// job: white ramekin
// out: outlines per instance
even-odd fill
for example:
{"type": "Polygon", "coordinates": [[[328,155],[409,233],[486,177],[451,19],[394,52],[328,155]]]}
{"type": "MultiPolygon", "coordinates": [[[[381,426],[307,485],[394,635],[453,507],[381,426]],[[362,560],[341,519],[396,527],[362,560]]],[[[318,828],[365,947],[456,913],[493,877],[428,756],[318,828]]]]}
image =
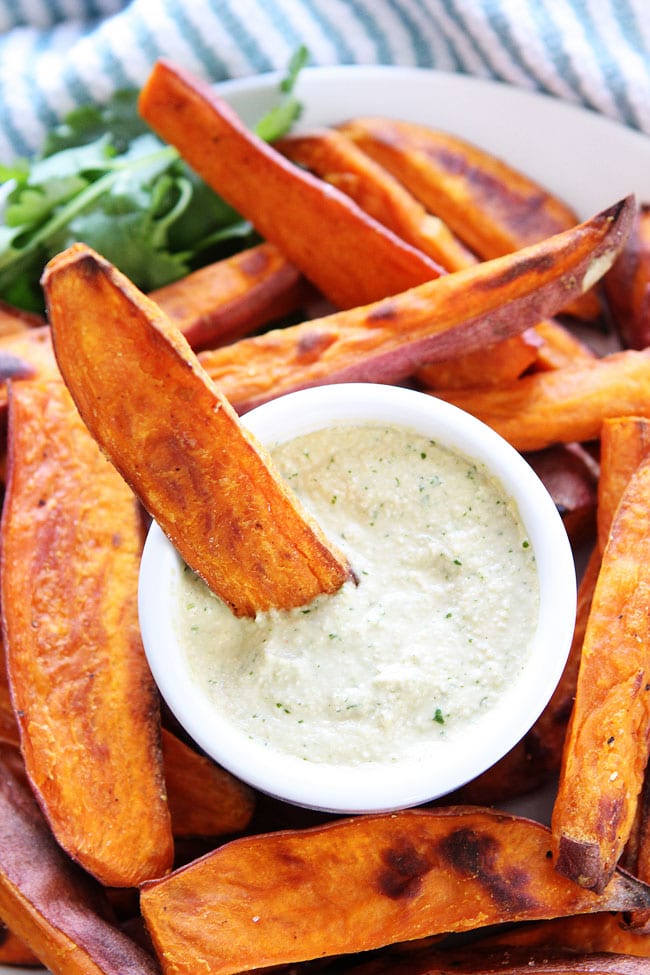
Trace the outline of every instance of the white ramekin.
{"type": "Polygon", "coordinates": [[[276,752],[252,739],[230,723],[195,682],[174,632],[175,584],[184,563],[156,523],[150,527],[142,559],[139,586],[139,611],[143,644],[158,688],[172,712],[194,741],[218,763],[265,794],[311,808],[343,813],[384,811],[416,805],[448,794],[490,767],[519,741],[544,709],[564,669],[575,623],[576,583],[573,555],[562,521],[548,492],[524,459],[504,440],[476,418],[432,396],[404,388],[354,382],[317,387],[285,395],[246,414],[241,421],[268,447],[327,426],[358,421],[379,421],[415,430],[483,464],[498,480],[517,507],[535,554],[540,590],[539,620],[527,662],[495,708],[469,728],[466,735],[451,745],[444,759],[433,762],[349,767],[326,766],[276,752]]]}

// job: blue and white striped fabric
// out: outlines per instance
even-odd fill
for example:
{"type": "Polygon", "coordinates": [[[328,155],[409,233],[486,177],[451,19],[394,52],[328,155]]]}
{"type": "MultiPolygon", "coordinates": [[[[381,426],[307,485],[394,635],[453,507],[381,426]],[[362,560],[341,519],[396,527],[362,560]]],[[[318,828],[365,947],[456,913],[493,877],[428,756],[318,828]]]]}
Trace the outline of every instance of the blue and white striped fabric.
{"type": "Polygon", "coordinates": [[[46,129],[78,103],[106,99],[116,88],[141,85],[157,57],[164,56],[214,81],[285,68],[291,54],[301,42],[309,48],[311,65],[354,64],[394,64],[463,72],[543,91],[581,104],[650,134],[650,0],[130,0],[0,0],[0,163],[38,149],[46,129]]]}

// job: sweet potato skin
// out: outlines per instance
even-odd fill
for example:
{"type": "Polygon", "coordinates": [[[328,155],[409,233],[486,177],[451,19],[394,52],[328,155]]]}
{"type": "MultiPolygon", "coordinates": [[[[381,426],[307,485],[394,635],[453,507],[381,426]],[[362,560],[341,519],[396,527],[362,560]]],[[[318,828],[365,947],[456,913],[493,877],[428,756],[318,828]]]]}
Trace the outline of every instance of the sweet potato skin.
{"type": "Polygon", "coordinates": [[[159,970],[154,959],[118,930],[112,922],[110,907],[100,886],[74,864],[56,843],[39,809],[25,777],[19,754],[12,746],[0,744],[0,820],[3,840],[0,850],[0,915],[16,937],[20,938],[54,975],[122,975],[127,971],[132,975],[155,975],[159,970]]]}
{"type": "Polygon", "coordinates": [[[264,239],[273,242],[288,259],[338,307],[354,307],[396,293],[442,274],[440,266],[364,213],[346,195],[290,163],[280,153],[254,135],[207,83],[164,61],[157,62],[140,94],[139,112],[159,135],[177,148],[184,158],[235,210],[250,221],[264,239]]]}
{"type": "Polygon", "coordinates": [[[604,287],[614,322],[623,345],[628,348],[642,349],[650,345],[650,203],[642,203],[639,207],[636,219],[623,251],[604,279],[604,287]]]}
{"type": "Polygon", "coordinates": [[[141,909],[166,974],[189,975],[199,963],[216,975],[347,952],[361,951],[398,941],[484,926],[503,919],[513,920],[598,910],[599,906],[643,902],[650,896],[650,889],[619,872],[602,898],[557,875],[549,855],[549,832],[537,823],[474,807],[448,807],[338,820],[309,830],[281,832],[236,840],[165,878],[142,885],[141,909]]]}
{"type": "Polygon", "coordinates": [[[648,680],[650,629],[647,608],[650,597],[650,460],[644,460],[632,476],[617,508],[603,555],[584,640],[575,701],[564,750],[558,793],[553,809],[552,824],[558,871],[585,887],[602,892],[611,877],[632,829],[647,760],[650,735],[650,684],[648,680]]]}
{"type": "Polygon", "coordinates": [[[30,780],[60,845],[92,874],[111,886],[131,886],[170,869],[173,851],[160,754],[158,699],[140,640],[137,616],[137,580],[142,539],[139,510],[134,496],[87,432],[62,381],[25,381],[12,385],[9,422],[9,478],[3,511],[1,581],[4,637],[11,694],[19,724],[21,745],[30,780]]]}
{"type": "Polygon", "coordinates": [[[275,607],[287,609],[308,603],[321,592],[335,592],[352,574],[347,561],[327,543],[318,526],[308,518],[275,472],[266,452],[240,424],[231,405],[205,374],[185,339],[156,306],[115,268],[84,245],[77,245],[50,261],[43,278],[56,355],[63,377],[89,430],[186,561],[239,616],[275,607]]]}

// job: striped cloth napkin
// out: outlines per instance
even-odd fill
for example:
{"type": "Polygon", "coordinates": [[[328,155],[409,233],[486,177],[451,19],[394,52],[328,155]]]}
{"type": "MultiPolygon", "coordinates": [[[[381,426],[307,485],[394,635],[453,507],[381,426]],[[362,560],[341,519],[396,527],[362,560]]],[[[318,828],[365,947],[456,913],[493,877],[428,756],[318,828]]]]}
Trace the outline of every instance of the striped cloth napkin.
{"type": "Polygon", "coordinates": [[[382,64],[432,68],[497,79],[579,103],[650,134],[650,0],[130,0],[0,0],[0,163],[38,150],[46,130],[71,108],[83,102],[105,100],[116,88],[140,86],[157,58],[164,56],[214,81],[285,68],[293,51],[302,43],[309,49],[311,65],[382,64]]]}

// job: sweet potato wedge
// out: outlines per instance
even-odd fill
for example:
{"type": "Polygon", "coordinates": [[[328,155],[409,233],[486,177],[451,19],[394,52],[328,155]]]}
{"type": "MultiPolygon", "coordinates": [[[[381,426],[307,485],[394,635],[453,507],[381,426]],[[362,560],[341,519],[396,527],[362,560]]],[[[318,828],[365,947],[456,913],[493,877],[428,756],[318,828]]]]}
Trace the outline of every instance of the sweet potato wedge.
{"type": "MultiPolygon", "coordinates": [[[[54,975],[155,975],[159,970],[154,958],[139,947],[112,923],[112,913],[102,888],[68,858],[55,841],[27,783],[17,749],[0,743],[0,818],[3,840],[0,849],[0,916],[10,929],[54,975]]],[[[102,825],[110,830],[110,820],[102,825]]]]}
{"type": "Polygon", "coordinates": [[[555,872],[549,853],[549,830],[531,821],[475,807],[448,807],[437,810],[421,810],[345,819],[307,830],[286,831],[235,840],[161,880],[143,884],[140,907],[165,972],[177,975],[195,972],[199,963],[216,975],[373,948],[443,932],[463,931],[497,922],[638,906],[650,899],[650,889],[630,876],[617,872],[603,895],[582,889],[555,872]]]}
{"type": "Polygon", "coordinates": [[[255,807],[255,795],[251,789],[206,757],[195,751],[164,727],[162,733],[162,744],[166,787],[174,837],[193,836],[214,837],[240,832],[249,824],[255,807]]]}
{"type": "Polygon", "coordinates": [[[11,385],[9,424],[9,476],[2,518],[1,600],[9,682],[20,731],[21,746],[29,778],[56,837],[66,851],[106,885],[129,886],[170,869],[173,854],[169,814],[166,803],[159,740],[158,699],[139,638],[136,598],[142,536],[139,510],[134,496],[86,430],[62,381],[27,381],[11,385]]]}
{"type": "Polygon", "coordinates": [[[625,247],[603,281],[605,292],[614,322],[624,347],[642,349],[650,345],[650,204],[640,204],[637,216],[625,247]]]}
{"type": "Polygon", "coordinates": [[[442,948],[417,953],[412,959],[406,957],[386,961],[382,958],[351,968],[348,975],[432,975],[519,975],[600,975],[645,975],[647,962],[641,957],[619,953],[594,952],[585,953],[553,946],[545,946],[541,948],[518,945],[505,945],[501,947],[488,947],[479,943],[446,950],[442,948]]]}
{"type": "Polygon", "coordinates": [[[490,934],[478,942],[488,949],[497,945],[531,947],[549,947],[583,953],[605,952],[631,955],[650,959],[650,939],[629,928],[626,916],[615,913],[595,913],[562,917],[508,927],[490,934]]]}
{"type": "Polygon", "coordinates": [[[541,342],[537,336],[535,328],[529,328],[519,335],[512,336],[484,349],[469,353],[461,354],[439,362],[428,363],[418,368],[414,375],[415,380],[425,388],[432,390],[471,387],[486,385],[496,386],[516,380],[529,368],[536,363],[541,342]]]}
{"type": "Polygon", "coordinates": [[[631,476],[642,461],[650,455],[650,418],[635,416],[623,416],[605,420],[601,428],[600,441],[600,462],[601,470],[598,486],[598,542],[602,552],[605,547],[617,507],[631,476]]]}
{"type": "Polygon", "coordinates": [[[627,225],[634,212],[634,200],[628,199],[579,226],[527,249],[442,277],[388,299],[240,341],[228,347],[199,354],[200,362],[240,413],[289,390],[326,382],[349,380],[401,381],[426,362],[439,361],[493,345],[496,341],[521,332],[547,315],[552,315],[569,292],[578,293],[613,260],[627,233],[627,225]]]}
{"type": "MultiPolygon", "coordinates": [[[[409,122],[376,117],[354,118],[338,129],[395,176],[431,213],[440,217],[468,248],[482,259],[490,259],[513,251],[569,228],[577,222],[577,216],[571,208],[537,183],[492,154],[454,135],[409,122]]],[[[597,318],[601,311],[600,300],[590,291],[564,309],[581,318],[597,318]]]]}
{"type": "Polygon", "coordinates": [[[393,294],[440,275],[444,270],[422,252],[409,245],[365,213],[349,197],[288,161],[276,150],[252,133],[209,84],[163,60],[157,63],[140,93],[139,108],[141,115],[163,139],[175,146],[191,167],[236,210],[252,224],[263,238],[271,242],[338,307],[353,307],[393,294]]]}
{"type": "Polygon", "coordinates": [[[89,430],[188,563],[238,615],[251,615],[271,607],[289,608],[307,603],[320,593],[336,591],[352,574],[346,559],[330,547],[317,525],[306,515],[276,473],[265,453],[240,423],[229,403],[207,376],[184,338],[150,299],[137,290],[125,276],[84,245],[76,245],[50,261],[42,277],[57,359],[63,376],[89,430]]]}
{"type": "Polygon", "coordinates": [[[518,449],[524,451],[540,450],[555,443],[582,442],[598,439],[604,421],[609,418],[631,415],[650,416],[650,350],[626,350],[564,368],[524,376],[515,382],[498,387],[478,387],[471,389],[437,390],[436,395],[472,413],[493,428],[518,449]]]}
{"type": "Polygon", "coordinates": [[[552,824],[557,870],[586,888],[602,892],[612,875],[632,828],[647,761],[650,736],[650,621],[647,610],[650,593],[650,458],[641,463],[630,480],[618,505],[603,555],[584,640],[574,707],[564,749],[558,792],[553,811],[552,824]]]}
{"type": "Polygon", "coordinates": [[[200,269],[175,282],[153,291],[149,295],[182,332],[193,349],[218,346],[231,342],[298,309],[309,292],[306,281],[289,261],[271,244],[263,243],[200,269]]]}
{"type": "Polygon", "coordinates": [[[569,329],[559,322],[553,319],[546,319],[535,325],[535,332],[540,343],[534,367],[537,371],[556,369],[594,359],[596,356],[593,350],[572,333],[569,329]]]}
{"type": "Polygon", "coordinates": [[[275,147],[288,158],[306,168],[353,199],[364,211],[394,232],[398,236],[426,254],[448,271],[454,271],[475,264],[477,259],[448,228],[441,219],[429,213],[388,170],[381,166],[342,133],[334,129],[320,129],[316,131],[287,136],[275,143],[275,147]]]}

